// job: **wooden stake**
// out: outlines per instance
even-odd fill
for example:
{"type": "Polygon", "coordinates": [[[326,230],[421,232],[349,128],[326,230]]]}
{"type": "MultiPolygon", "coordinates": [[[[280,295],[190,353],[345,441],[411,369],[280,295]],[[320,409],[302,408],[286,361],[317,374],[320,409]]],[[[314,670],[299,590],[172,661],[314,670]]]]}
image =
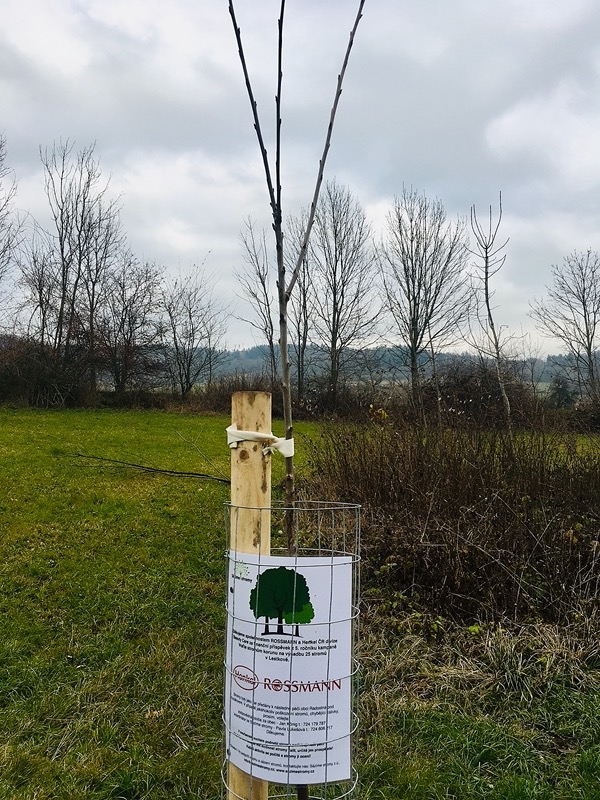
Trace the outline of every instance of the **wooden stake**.
{"type": "MultiPolygon", "coordinates": [[[[231,510],[230,547],[237,552],[270,555],[271,462],[271,456],[262,454],[262,444],[255,442],[239,442],[236,448],[231,448],[231,510]]],[[[271,434],[271,394],[264,392],[235,392],[232,397],[232,421],[240,430],[271,434]]],[[[229,762],[228,767],[228,800],[268,800],[268,782],[249,775],[229,762]]]]}

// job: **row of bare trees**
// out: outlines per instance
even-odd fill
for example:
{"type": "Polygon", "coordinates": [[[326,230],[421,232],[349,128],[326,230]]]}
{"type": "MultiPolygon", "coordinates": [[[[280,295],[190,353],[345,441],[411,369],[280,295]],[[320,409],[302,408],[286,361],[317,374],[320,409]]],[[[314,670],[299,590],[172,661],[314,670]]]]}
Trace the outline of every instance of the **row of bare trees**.
{"type": "Polygon", "coordinates": [[[94,401],[100,388],[112,388],[118,396],[133,390],[161,386],[184,398],[197,382],[209,382],[223,353],[225,317],[213,291],[214,283],[201,268],[176,278],[169,278],[164,268],[156,263],[140,261],[129,249],[120,218],[119,201],[110,197],[108,181],[104,180],[92,145],[77,152],[68,140],[40,152],[51,223],[47,230],[34,221],[18,225],[9,207],[14,197],[14,184],[2,193],[1,248],[7,254],[2,264],[13,262],[19,295],[18,312],[3,340],[11,359],[5,360],[5,382],[25,374],[28,399],[36,404],[51,405],[94,401]]]}
{"type": "MultiPolygon", "coordinates": [[[[472,206],[469,228],[464,220],[450,221],[440,200],[432,200],[412,188],[405,187],[389,209],[384,236],[376,243],[364,210],[349,189],[332,180],[324,185],[315,215],[312,236],[304,255],[289,309],[296,397],[301,401],[317,386],[323,406],[335,410],[344,383],[391,378],[394,365],[377,360],[390,355],[376,344],[400,345],[404,380],[409,382],[414,408],[423,410],[423,377],[425,373],[436,381],[436,353],[463,341],[494,373],[506,428],[512,437],[512,415],[508,383],[517,379],[513,361],[527,358],[526,348],[496,318],[498,310],[494,302],[494,279],[506,260],[508,239],[500,237],[503,210],[501,194],[496,213],[490,205],[488,219],[481,220],[472,206]]],[[[552,266],[553,283],[548,289],[546,300],[532,302],[531,313],[542,333],[561,342],[568,356],[561,361],[562,380],[575,387],[578,396],[596,403],[600,400],[600,376],[598,360],[600,311],[600,255],[591,251],[571,253],[560,266],[552,266]]],[[[237,275],[244,294],[250,300],[255,315],[248,320],[264,339],[269,357],[269,371],[274,381],[278,373],[276,330],[276,293],[264,233],[258,234],[249,220],[242,235],[245,269],[237,275]]],[[[307,221],[305,212],[287,221],[286,251],[290,266],[296,263],[307,221]]]]}
{"type": "MultiPolygon", "coordinates": [[[[156,263],[140,261],[129,248],[121,223],[119,200],[111,197],[92,146],[77,152],[69,141],[41,151],[45,188],[52,225],[46,230],[32,220],[19,220],[14,209],[16,185],[6,164],[4,140],[0,140],[0,281],[13,267],[14,290],[19,296],[18,315],[3,321],[3,382],[25,380],[30,401],[47,404],[93,400],[102,387],[122,394],[132,389],[160,387],[184,398],[196,384],[210,382],[223,355],[226,316],[213,282],[202,267],[173,279],[156,263]]],[[[348,188],[333,181],[324,184],[315,214],[312,236],[304,252],[288,308],[295,396],[301,403],[317,396],[325,409],[337,409],[344,390],[358,381],[372,388],[393,376],[395,366],[401,368],[416,408],[423,408],[423,371],[436,380],[436,354],[462,339],[493,367],[509,432],[511,415],[508,386],[515,351],[506,328],[496,322],[492,283],[505,261],[507,240],[501,239],[502,203],[483,225],[473,207],[469,231],[464,220],[449,221],[441,202],[405,187],[389,209],[384,236],[376,243],[364,209],[348,188]],[[392,365],[386,345],[396,345],[404,360],[392,365]]],[[[567,255],[562,265],[552,265],[552,282],[544,299],[533,303],[531,312],[541,331],[561,342],[566,355],[561,362],[565,383],[579,396],[597,404],[600,399],[598,344],[600,316],[600,255],[590,250],[567,255]]],[[[244,267],[238,274],[239,285],[253,308],[247,320],[257,331],[268,352],[268,373],[274,385],[279,379],[277,296],[265,235],[248,222],[242,235],[244,267]]],[[[307,211],[286,221],[286,256],[290,272],[304,244],[307,211]]]]}
{"type": "MultiPolygon", "coordinates": [[[[375,359],[382,351],[375,346],[382,343],[402,344],[407,361],[413,400],[420,406],[423,363],[438,348],[452,344],[460,335],[469,314],[472,293],[467,270],[469,253],[465,226],[461,221],[449,222],[441,201],[432,201],[412,189],[405,188],[388,214],[386,237],[377,245],[363,208],[348,189],[331,180],[325,184],[316,210],[312,236],[303,258],[289,312],[296,381],[296,394],[301,401],[306,395],[310,378],[321,380],[321,398],[328,408],[335,408],[344,382],[380,371],[375,359]]],[[[249,222],[242,238],[247,269],[237,276],[256,313],[251,322],[266,339],[273,376],[277,371],[274,315],[275,299],[264,236],[259,237],[249,222]]],[[[289,220],[287,250],[291,264],[296,261],[305,227],[306,212],[289,220]]]]}

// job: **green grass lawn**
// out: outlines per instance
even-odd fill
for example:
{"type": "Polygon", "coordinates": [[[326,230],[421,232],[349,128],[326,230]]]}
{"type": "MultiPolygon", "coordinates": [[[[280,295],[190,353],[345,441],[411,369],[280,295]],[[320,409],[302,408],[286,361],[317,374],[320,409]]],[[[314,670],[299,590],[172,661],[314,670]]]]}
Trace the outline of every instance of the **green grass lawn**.
{"type": "Polygon", "coordinates": [[[173,469],[228,473],[229,455],[224,435],[227,419],[153,413],[4,411],[0,412],[0,519],[2,547],[0,597],[0,798],[133,798],[218,797],[221,744],[220,708],[222,675],[224,536],[223,507],[229,488],[219,483],[149,474],[73,457],[77,451],[173,469]],[[214,461],[212,467],[203,460],[196,447],[214,461]]]}
{"type": "MultiPolygon", "coordinates": [[[[220,797],[222,663],[224,635],[224,504],[229,487],[215,482],[146,473],[75,456],[78,452],[169,469],[229,474],[229,455],[224,432],[228,418],[157,412],[77,411],[52,412],[2,409],[0,417],[0,800],[95,799],[152,800],[220,797]]],[[[566,640],[542,646],[539,639],[505,640],[484,631],[454,635],[405,622],[377,625],[377,608],[368,611],[365,636],[361,731],[357,765],[362,777],[361,800],[524,799],[600,800],[600,659],[597,651],[569,655],[566,640]]],[[[282,462],[274,459],[275,481],[282,475],[282,462]]],[[[298,425],[299,431],[314,435],[314,425],[298,425]]]]}

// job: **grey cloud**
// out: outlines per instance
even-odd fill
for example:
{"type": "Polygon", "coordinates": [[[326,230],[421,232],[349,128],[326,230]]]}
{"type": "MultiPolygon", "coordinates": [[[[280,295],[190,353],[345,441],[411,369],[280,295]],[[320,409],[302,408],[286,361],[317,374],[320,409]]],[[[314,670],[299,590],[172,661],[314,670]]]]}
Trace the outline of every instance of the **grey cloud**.
{"type": "MultiPolygon", "coordinates": [[[[566,124],[560,154],[553,151],[552,136],[534,136],[535,109],[549,109],[565,82],[574,88],[568,111],[587,133],[600,112],[600,6],[593,0],[551,5],[537,0],[493,4],[467,0],[402,3],[397,0],[369,0],[357,36],[342,97],[327,173],[350,185],[363,203],[380,208],[407,184],[443,200],[449,215],[467,214],[472,203],[484,211],[504,191],[506,234],[511,236],[503,291],[496,297],[510,325],[524,322],[528,297],[543,290],[551,265],[576,246],[600,248],[600,171],[589,170],[585,184],[573,178],[597,157],[597,146],[579,154],[569,150],[575,133],[567,113],[562,120],[550,118],[553,136],[566,124]],[[505,120],[515,120],[512,141],[506,140],[505,120]]],[[[168,58],[174,43],[161,38],[161,28],[149,17],[141,31],[118,22],[119,14],[127,15],[128,4],[111,6],[114,18],[110,24],[98,20],[104,9],[85,0],[62,0],[63,7],[79,9],[77,32],[89,56],[72,74],[49,70],[10,45],[10,18],[0,33],[0,105],[11,164],[32,199],[33,177],[39,175],[38,147],[68,136],[82,146],[96,140],[98,155],[118,191],[123,190],[124,214],[133,241],[147,254],[178,266],[213,250],[210,260],[231,289],[231,267],[239,262],[238,233],[248,215],[268,226],[269,208],[251,116],[226,7],[220,0],[173,0],[172,13],[199,29],[186,42],[185,76],[179,77],[168,58]],[[184,245],[187,233],[196,231],[199,254],[184,245]]],[[[346,0],[304,0],[288,4],[284,83],[284,199],[286,212],[295,213],[310,199],[337,76],[356,5],[346,0]]],[[[239,2],[239,13],[269,152],[272,156],[275,82],[274,41],[278,3],[263,3],[257,15],[239,2]]]]}

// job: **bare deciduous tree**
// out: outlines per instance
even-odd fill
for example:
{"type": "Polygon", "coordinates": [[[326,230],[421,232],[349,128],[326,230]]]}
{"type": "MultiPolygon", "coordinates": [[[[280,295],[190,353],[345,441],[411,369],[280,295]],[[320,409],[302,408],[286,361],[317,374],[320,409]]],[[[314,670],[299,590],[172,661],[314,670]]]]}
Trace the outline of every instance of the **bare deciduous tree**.
{"type": "MultiPolygon", "coordinates": [[[[229,0],[229,9],[253,117],[254,126],[263,163],[268,194],[272,213],[277,267],[278,308],[282,395],[286,439],[293,437],[291,373],[288,346],[288,304],[303,263],[310,237],[332,136],[333,128],[349,58],[358,26],[361,19],[365,0],[359,0],[358,8],[338,78],[322,155],[320,161],[306,228],[295,266],[288,281],[284,252],[281,174],[281,111],[283,68],[282,64],[285,0],[281,0],[278,24],[278,52],[277,77],[274,181],[263,137],[257,106],[248,71],[239,27],[237,23],[233,0],[229,0]]],[[[291,509],[295,502],[294,458],[289,456],[286,460],[285,495],[287,505],[291,509]]],[[[293,555],[297,550],[292,513],[286,515],[286,529],[288,552],[293,555]]],[[[298,785],[297,792],[299,800],[308,800],[309,794],[307,785],[298,785]]]]}
{"type": "Polygon", "coordinates": [[[81,283],[81,291],[78,300],[78,314],[86,332],[87,352],[86,356],[90,396],[93,398],[97,390],[97,377],[99,362],[97,335],[98,317],[105,301],[105,296],[108,290],[110,274],[117,265],[125,246],[125,238],[122,232],[118,210],[114,201],[105,201],[104,192],[97,199],[93,212],[89,214],[86,223],[87,229],[87,246],[83,256],[81,283]]]}
{"type": "Polygon", "coordinates": [[[504,250],[508,243],[508,239],[498,244],[497,239],[502,219],[502,197],[500,192],[499,199],[499,210],[497,219],[494,224],[492,208],[490,205],[487,227],[483,227],[478,219],[475,206],[471,207],[470,223],[475,240],[475,250],[471,251],[477,258],[476,268],[479,274],[479,280],[476,289],[476,307],[480,330],[482,337],[477,340],[477,348],[480,354],[493,360],[504,412],[504,420],[508,434],[509,442],[512,446],[513,436],[511,407],[505,382],[507,360],[505,356],[505,340],[500,329],[495,324],[492,302],[491,280],[504,265],[506,258],[504,250]]]}
{"type": "Polygon", "coordinates": [[[404,188],[401,196],[397,197],[387,219],[387,235],[381,247],[380,258],[385,294],[398,339],[407,348],[410,370],[413,402],[418,410],[422,409],[421,386],[421,360],[430,350],[451,344],[457,337],[461,327],[468,317],[471,295],[465,273],[466,260],[468,255],[465,225],[460,219],[453,223],[448,221],[441,200],[432,201],[415,190],[404,188]]]}
{"type": "Polygon", "coordinates": [[[326,402],[331,409],[336,407],[340,383],[348,372],[349,358],[372,342],[379,310],[376,306],[376,273],[371,231],[364,210],[348,189],[332,181],[326,183],[318,204],[312,236],[307,253],[307,268],[312,296],[314,340],[324,354],[326,363],[326,402]]]}
{"type": "MultiPolygon", "coordinates": [[[[283,70],[282,61],[285,0],[281,0],[278,24],[278,52],[276,105],[275,156],[274,170],[272,171],[264,141],[258,110],[245,58],[240,29],[238,25],[233,0],[229,0],[229,9],[251,108],[256,135],[262,160],[273,221],[277,269],[279,337],[282,395],[286,438],[293,438],[291,374],[288,347],[288,303],[297,280],[310,238],[328,154],[330,149],[334,124],[348,62],[366,0],[359,0],[357,11],[338,78],[323,150],[320,161],[304,237],[297,258],[296,265],[288,280],[284,253],[281,172],[281,113],[283,70]]],[[[292,505],[294,501],[294,458],[287,458],[286,466],[285,490],[287,503],[292,505]]],[[[289,539],[290,552],[295,549],[294,541],[289,539]]]]}
{"type": "Polygon", "coordinates": [[[55,144],[51,150],[39,150],[44,170],[44,182],[53,222],[53,260],[57,268],[58,290],[55,305],[53,352],[64,361],[68,361],[78,323],[78,300],[89,241],[89,215],[98,195],[99,168],[93,159],[93,147],[86,148],[73,157],[73,144],[68,141],[55,144]]]}
{"type": "Polygon", "coordinates": [[[123,252],[119,265],[111,270],[105,301],[98,323],[98,342],[103,355],[104,368],[110,376],[117,395],[122,395],[126,390],[152,387],[151,376],[158,372],[160,362],[158,348],[160,329],[158,315],[158,301],[163,269],[151,263],[139,263],[131,253],[123,252]]]}
{"type": "Polygon", "coordinates": [[[217,364],[223,357],[223,342],[225,330],[225,310],[213,295],[214,282],[201,271],[164,282],[160,296],[159,309],[162,316],[161,335],[165,368],[170,381],[172,391],[178,393],[184,399],[199,382],[210,384],[217,364]]]}
{"type": "MultiPolygon", "coordinates": [[[[274,271],[270,262],[266,235],[263,230],[258,237],[250,220],[241,236],[247,270],[235,272],[243,294],[249,302],[254,313],[252,317],[240,317],[241,320],[251,325],[259,334],[266,347],[269,379],[274,387],[280,380],[278,343],[276,338],[277,288],[274,284],[274,271]]],[[[308,368],[308,350],[310,342],[310,332],[314,324],[313,304],[308,253],[305,252],[293,293],[290,297],[288,308],[292,368],[295,372],[296,399],[303,402],[307,390],[308,368]]],[[[306,225],[306,215],[289,218],[286,224],[286,246],[285,255],[286,269],[292,272],[295,267],[297,256],[303,243],[306,225]]]]}
{"type": "Polygon", "coordinates": [[[600,399],[600,377],[598,355],[598,335],[600,331],[600,254],[590,249],[584,252],[574,251],[563,259],[563,265],[551,265],[553,284],[547,288],[547,299],[532,303],[531,314],[540,332],[561,342],[572,359],[578,384],[583,395],[596,404],[600,399]]]}
{"type": "Polygon", "coordinates": [[[30,243],[22,249],[20,259],[21,283],[25,290],[25,301],[31,312],[30,320],[36,323],[46,358],[52,359],[58,382],[63,382],[66,393],[85,389],[93,395],[96,390],[98,365],[97,330],[98,318],[112,267],[116,264],[124,245],[117,202],[108,197],[108,183],[103,181],[99,163],[94,159],[94,145],[75,153],[73,144],[67,141],[40,152],[44,173],[44,185],[53,222],[52,230],[44,232],[35,223],[30,243]]]}
{"type": "Polygon", "coordinates": [[[41,349],[51,351],[54,337],[54,318],[57,293],[58,277],[53,255],[53,244],[51,236],[34,224],[31,235],[20,249],[18,260],[21,275],[19,283],[25,294],[23,306],[27,310],[26,335],[31,339],[40,343],[41,349]]]}
{"type": "Polygon", "coordinates": [[[243,294],[249,302],[254,312],[254,316],[249,318],[241,318],[243,322],[248,322],[260,335],[262,340],[266,342],[268,357],[268,365],[270,381],[273,386],[277,383],[279,373],[278,366],[277,347],[275,335],[275,324],[273,316],[275,302],[271,282],[271,271],[269,257],[269,252],[264,231],[259,238],[256,234],[251,219],[246,222],[246,230],[240,235],[244,251],[243,257],[248,267],[247,271],[240,271],[235,273],[243,294]]]}

